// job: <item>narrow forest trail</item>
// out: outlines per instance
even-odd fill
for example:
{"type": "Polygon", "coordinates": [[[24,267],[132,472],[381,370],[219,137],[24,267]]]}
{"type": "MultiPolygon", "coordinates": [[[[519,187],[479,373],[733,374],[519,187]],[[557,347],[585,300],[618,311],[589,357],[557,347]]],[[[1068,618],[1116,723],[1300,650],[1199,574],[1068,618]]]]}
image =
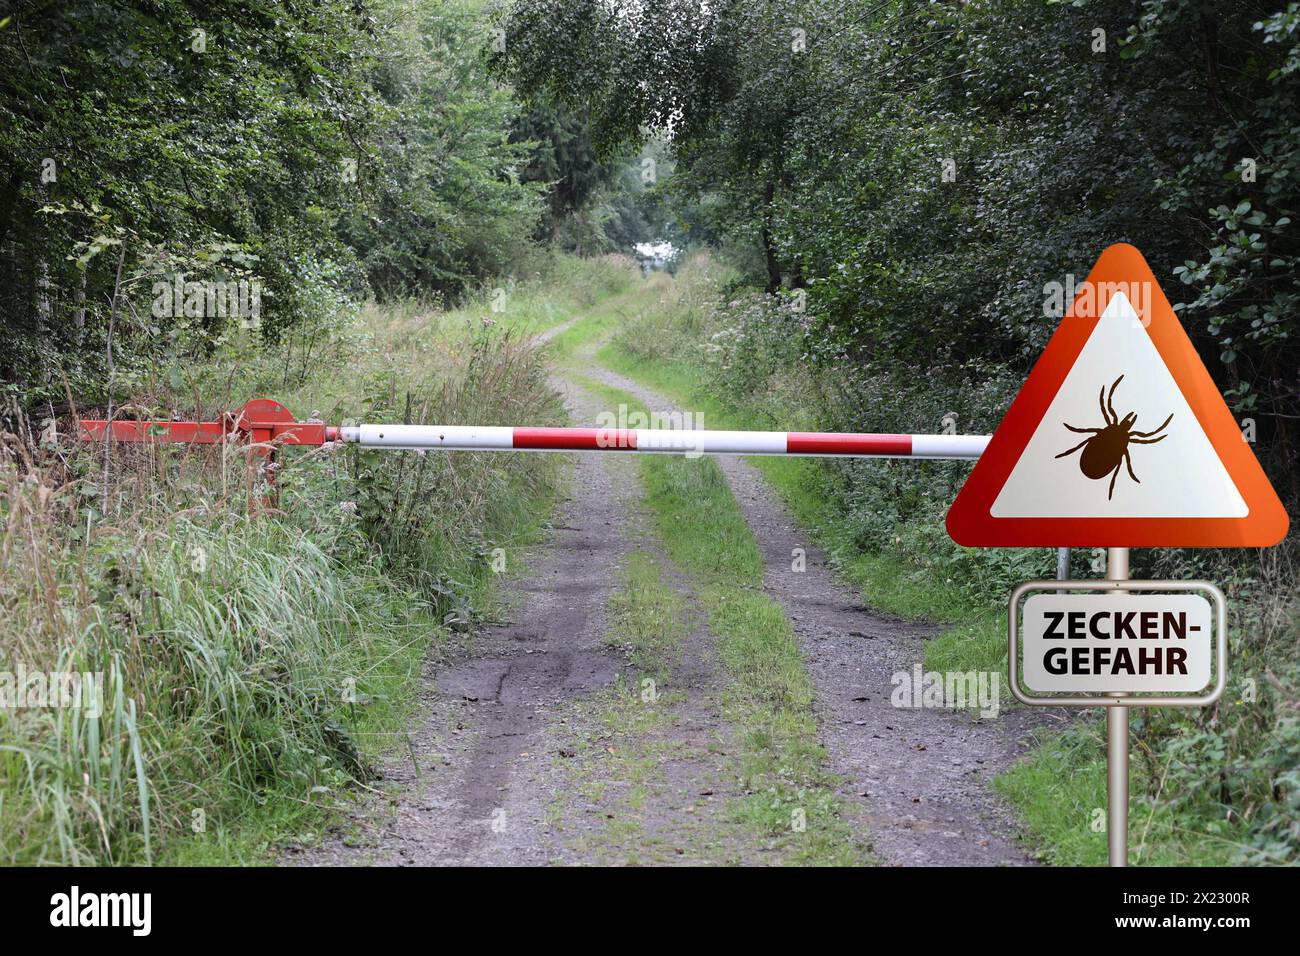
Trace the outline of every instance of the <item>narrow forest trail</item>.
{"type": "MultiPolygon", "coordinates": [[[[789,847],[746,826],[733,810],[744,794],[732,755],[738,729],[728,724],[725,686],[705,616],[695,606],[691,583],[665,558],[637,500],[641,487],[633,458],[607,454],[573,456],[569,485],[543,541],[509,572],[503,595],[508,622],[488,627],[441,659],[431,659],[409,740],[382,766],[381,796],[361,800],[351,820],[317,847],[291,854],[288,861],[311,865],[508,865],[602,863],[783,863],[793,856],[789,847]],[[644,702],[645,661],[633,666],[610,618],[631,563],[653,566],[674,606],[673,638],[660,648],[653,703],[644,702]]],[[[921,661],[923,641],[934,629],[876,613],[835,576],[754,468],[740,459],[722,458],[721,469],[763,554],[765,592],[779,603],[793,625],[815,692],[818,729],[855,840],[870,844],[880,862],[897,865],[1018,865],[1032,862],[1017,840],[1015,823],[988,783],[1021,753],[1027,718],[1019,712],[984,721],[964,712],[894,708],[890,676],[921,661]],[[794,548],[806,549],[806,571],[790,570],[794,548]]],[[[657,412],[678,411],[663,397],[598,365],[589,341],[554,379],[576,424],[593,424],[609,405],[577,384],[584,378],[626,392],[657,412]]],[[[539,341],[554,339],[581,319],[550,328],[539,341]]]]}

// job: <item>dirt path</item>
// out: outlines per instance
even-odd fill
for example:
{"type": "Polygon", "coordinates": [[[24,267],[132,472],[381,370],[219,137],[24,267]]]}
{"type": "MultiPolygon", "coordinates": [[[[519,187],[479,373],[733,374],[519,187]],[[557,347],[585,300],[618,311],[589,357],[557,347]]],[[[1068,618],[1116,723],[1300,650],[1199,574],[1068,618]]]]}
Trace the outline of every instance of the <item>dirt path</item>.
{"type": "Polygon", "coordinates": [[[531,340],[536,346],[541,347],[555,338],[565,332],[580,321],[582,317],[577,316],[531,336],[531,340]]]}
{"type": "MultiPolygon", "coordinates": [[[[575,456],[571,485],[544,543],[526,556],[524,573],[512,577],[504,589],[510,623],[488,628],[443,660],[430,660],[409,745],[381,767],[380,796],[362,801],[349,824],[328,836],[322,846],[288,854],[286,861],[307,865],[512,865],[599,862],[754,862],[763,849],[723,818],[722,808],[736,778],[727,769],[728,730],[720,712],[708,630],[696,621],[650,705],[625,687],[637,680],[624,655],[606,644],[606,612],[630,549],[654,550],[636,517],[637,478],[632,460],[615,456],[575,456]]],[[[557,380],[576,422],[594,421],[600,407],[588,393],[557,380]]]]}
{"type": "MultiPolygon", "coordinates": [[[[574,455],[571,485],[544,543],[531,551],[504,590],[510,622],[489,628],[442,659],[430,661],[409,746],[382,766],[381,796],[363,801],[348,826],[329,835],[322,846],[289,855],[288,861],[311,865],[384,865],[600,863],[780,863],[782,852],[729,818],[725,807],[739,795],[711,637],[699,614],[690,610],[690,584],[671,570],[638,517],[636,469],[630,456],[574,455]],[[608,641],[607,609],[632,551],[653,556],[688,608],[689,626],[649,706],[637,692],[641,676],[608,641]]],[[[933,629],[880,615],[834,577],[822,554],[810,545],[757,472],[739,459],[723,458],[721,466],[765,557],[765,589],[782,604],[794,625],[816,688],[819,724],[831,767],[844,781],[840,795],[858,810],[877,855],[886,863],[909,865],[1027,864],[1009,813],[988,788],[988,780],[1018,756],[1029,716],[1021,712],[984,720],[944,710],[898,709],[891,705],[892,675],[913,670],[933,629]],[[790,570],[794,548],[806,549],[806,571],[790,570]]],[[[654,411],[674,411],[665,399],[591,362],[583,373],[636,396],[654,411]]],[[[575,423],[594,423],[603,407],[591,394],[558,379],[575,423]]]]}
{"type": "MultiPolygon", "coordinates": [[[[1026,733],[1041,718],[1023,711],[1004,712],[994,719],[979,719],[962,712],[932,709],[897,709],[891,704],[892,676],[923,661],[923,643],[935,628],[895,619],[865,606],[857,592],[836,579],[824,556],[793,523],[778,498],[754,468],[738,458],[723,457],[719,463],[765,557],[765,589],[784,606],[793,623],[816,688],[819,723],[833,770],[845,780],[841,795],[863,809],[874,850],[885,862],[900,865],[1021,865],[1033,862],[1019,842],[1012,814],[989,788],[989,780],[1027,749],[1026,733]],[[806,571],[792,571],[794,548],[806,550],[806,571]]],[[[593,363],[587,375],[635,396],[652,411],[680,411],[661,396],[593,363]]]]}
{"type": "Polygon", "coordinates": [[[785,850],[735,819],[727,808],[743,796],[732,760],[734,730],[724,717],[714,638],[696,607],[688,584],[652,545],[640,554],[653,554],[666,583],[680,597],[684,638],[648,688],[646,677],[624,691],[577,699],[551,730],[573,758],[566,763],[566,785],[558,789],[554,827],[565,836],[566,861],[591,864],[756,865],[783,862],[785,850]],[[651,688],[656,699],[647,703],[646,690],[651,688]]]}

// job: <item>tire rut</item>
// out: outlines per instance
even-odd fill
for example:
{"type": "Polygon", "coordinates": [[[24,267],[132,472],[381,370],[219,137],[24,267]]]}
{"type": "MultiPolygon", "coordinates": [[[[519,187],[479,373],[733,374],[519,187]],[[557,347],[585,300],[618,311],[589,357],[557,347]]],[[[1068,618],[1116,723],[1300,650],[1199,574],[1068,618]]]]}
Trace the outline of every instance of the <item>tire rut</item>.
{"type": "MultiPolygon", "coordinates": [[[[605,609],[619,569],[634,539],[623,532],[634,489],[628,478],[628,464],[602,456],[575,456],[570,487],[543,542],[525,557],[526,574],[507,580],[503,589],[510,623],[488,627],[447,659],[431,659],[426,666],[417,718],[404,753],[396,753],[380,768],[387,797],[363,801],[348,833],[333,834],[322,846],[299,854],[299,862],[312,865],[543,864],[553,851],[545,812],[553,797],[551,755],[538,751],[547,717],[573,700],[614,684],[626,661],[603,644],[605,609]]],[[[578,421],[596,414],[590,397],[557,382],[578,421]]]]}
{"type": "MultiPolygon", "coordinates": [[[[737,457],[719,457],[719,464],[764,557],[766,591],[782,604],[792,622],[815,687],[817,716],[831,769],[845,781],[840,794],[863,812],[872,846],[885,863],[900,865],[1028,865],[1035,862],[1020,842],[1018,825],[1008,806],[990,789],[991,779],[1029,749],[1029,730],[1042,724],[1043,717],[1020,710],[981,720],[956,710],[895,708],[891,702],[894,673],[909,672],[923,660],[923,642],[937,632],[936,626],[901,620],[866,607],[857,591],[838,580],[825,557],[794,524],[779,499],[755,468],[737,457]],[[791,569],[794,548],[804,549],[807,570],[797,573],[791,569]]],[[[593,362],[586,375],[633,395],[651,409],[668,413],[682,411],[658,394],[593,362]]]]}
{"type": "MultiPolygon", "coordinates": [[[[525,570],[503,586],[510,622],[488,627],[450,653],[427,661],[415,721],[403,751],[394,751],[381,767],[382,794],[360,801],[347,824],[329,833],[321,846],[286,852],[284,862],[302,865],[528,865],[583,862],[612,857],[614,862],[758,862],[765,849],[720,819],[724,795],[736,782],[725,766],[728,736],[711,667],[711,637],[703,627],[694,629],[673,672],[654,729],[621,736],[620,748],[642,749],[641,763],[652,765],[652,779],[637,783],[653,797],[629,808],[623,771],[613,748],[593,747],[590,759],[575,760],[579,746],[603,739],[599,713],[611,705],[610,687],[633,674],[624,655],[606,645],[606,611],[630,550],[657,551],[636,516],[637,479],[632,460],[618,456],[574,455],[570,485],[543,542],[524,559],[525,570]],[[576,794],[581,783],[599,783],[604,794],[593,800],[576,794]]],[[[575,421],[594,421],[601,408],[593,395],[557,379],[575,421]]]]}

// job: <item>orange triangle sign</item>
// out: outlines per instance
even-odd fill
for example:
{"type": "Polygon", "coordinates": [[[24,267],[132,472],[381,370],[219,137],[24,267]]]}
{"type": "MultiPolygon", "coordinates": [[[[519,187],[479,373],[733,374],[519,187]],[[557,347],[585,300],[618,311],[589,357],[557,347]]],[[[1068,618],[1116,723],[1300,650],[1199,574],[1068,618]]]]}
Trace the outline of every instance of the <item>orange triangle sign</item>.
{"type": "Polygon", "coordinates": [[[1139,250],[1119,243],[1103,252],[947,514],[947,527],[952,539],[966,546],[1249,547],[1275,545],[1286,535],[1289,522],[1284,508],[1139,250]]]}

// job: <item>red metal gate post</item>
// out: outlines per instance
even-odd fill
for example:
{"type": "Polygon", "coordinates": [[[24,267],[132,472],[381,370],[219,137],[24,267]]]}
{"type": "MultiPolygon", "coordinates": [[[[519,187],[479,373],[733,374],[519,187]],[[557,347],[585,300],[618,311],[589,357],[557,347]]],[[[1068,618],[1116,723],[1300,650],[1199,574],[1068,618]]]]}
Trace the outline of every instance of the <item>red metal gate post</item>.
{"type": "Polygon", "coordinates": [[[217,444],[229,441],[247,441],[248,485],[248,501],[250,512],[254,514],[278,507],[276,450],[283,445],[322,445],[338,432],[317,421],[298,422],[284,405],[271,399],[259,398],[250,401],[237,411],[229,413],[215,421],[114,421],[83,419],[78,422],[78,434],[81,439],[91,441],[147,442],[217,444]]]}

